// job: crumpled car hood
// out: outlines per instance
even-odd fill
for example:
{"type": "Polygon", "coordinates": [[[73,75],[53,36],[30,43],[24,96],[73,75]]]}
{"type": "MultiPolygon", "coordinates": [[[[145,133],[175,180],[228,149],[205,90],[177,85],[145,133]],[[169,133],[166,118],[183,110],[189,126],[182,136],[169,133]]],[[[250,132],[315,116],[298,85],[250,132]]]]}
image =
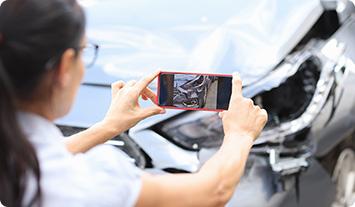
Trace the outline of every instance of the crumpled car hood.
{"type": "Polygon", "coordinates": [[[170,71],[197,71],[229,74],[236,71],[240,73],[246,86],[259,80],[272,70],[293,49],[322,13],[323,9],[319,0],[252,0],[190,1],[186,0],[172,1],[165,1],[161,0],[149,1],[134,0],[130,1],[116,0],[80,0],[88,15],[88,35],[89,39],[100,44],[100,53],[95,68],[87,71],[84,82],[89,83],[108,84],[118,79],[125,80],[136,79],[150,72],[158,69],[170,71]]]}
{"type": "MultiPolygon", "coordinates": [[[[276,87],[295,72],[290,64],[274,69],[290,52],[312,26],[323,12],[323,8],[319,0],[249,0],[193,1],[182,0],[178,1],[166,1],[158,0],[152,1],[88,0],[80,0],[88,15],[88,36],[90,40],[100,44],[100,51],[95,67],[87,70],[85,75],[84,82],[79,91],[77,99],[70,114],[56,122],[60,124],[86,127],[90,126],[103,118],[110,103],[110,83],[119,80],[137,79],[157,69],[169,71],[195,71],[230,74],[235,71],[239,72],[243,80],[243,84],[250,86],[243,89],[244,96],[251,97],[262,91],[276,87]],[[101,85],[105,87],[96,87],[101,85]]],[[[170,109],[167,114],[150,118],[144,122],[158,122],[182,112],[170,109]]],[[[143,107],[150,103],[141,102],[143,107]]],[[[154,90],[156,83],[151,86],[154,90]]]]}

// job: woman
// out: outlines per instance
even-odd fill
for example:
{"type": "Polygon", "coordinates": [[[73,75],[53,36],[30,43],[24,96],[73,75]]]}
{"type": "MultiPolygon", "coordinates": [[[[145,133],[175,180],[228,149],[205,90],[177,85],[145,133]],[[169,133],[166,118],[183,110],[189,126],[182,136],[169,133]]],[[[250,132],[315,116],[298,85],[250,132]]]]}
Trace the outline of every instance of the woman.
{"type": "Polygon", "coordinates": [[[165,110],[153,104],[150,108],[141,108],[138,104],[139,97],[153,101],[157,97],[147,86],[156,78],[157,72],[139,81],[124,82],[120,81],[112,84],[112,103],[104,119],[87,130],[63,141],[63,137],[52,121],[67,114],[72,104],[84,73],[83,54],[88,47],[85,37],[85,17],[82,9],[75,0],[6,0],[0,8],[0,201],[8,207],[17,206],[170,206],[223,206],[230,198],[243,172],[247,157],[253,142],[259,135],[267,119],[266,112],[241,95],[241,81],[235,74],[233,78],[233,89],[229,110],[221,113],[225,135],[224,142],[220,149],[197,173],[173,175],[149,175],[134,167],[123,153],[112,147],[100,145],[128,129],[144,118],[161,113],[165,110]]]}

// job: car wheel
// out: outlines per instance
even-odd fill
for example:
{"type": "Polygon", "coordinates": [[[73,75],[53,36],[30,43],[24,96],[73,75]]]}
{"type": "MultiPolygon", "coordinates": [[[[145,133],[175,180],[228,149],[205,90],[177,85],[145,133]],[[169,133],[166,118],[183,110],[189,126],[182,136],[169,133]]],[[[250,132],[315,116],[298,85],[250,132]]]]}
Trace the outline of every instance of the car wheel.
{"type": "Polygon", "coordinates": [[[337,193],[336,195],[336,199],[332,207],[355,207],[355,150],[351,148],[347,148],[342,151],[339,156],[335,166],[332,179],[336,186],[337,193]]]}

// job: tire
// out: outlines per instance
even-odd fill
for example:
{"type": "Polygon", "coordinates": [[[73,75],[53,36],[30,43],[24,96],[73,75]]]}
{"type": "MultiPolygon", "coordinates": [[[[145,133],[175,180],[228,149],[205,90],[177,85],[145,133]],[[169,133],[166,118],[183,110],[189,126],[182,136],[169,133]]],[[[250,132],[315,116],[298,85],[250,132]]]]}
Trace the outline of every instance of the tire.
{"type": "Polygon", "coordinates": [[[352,148],[345,148],[340,154],[336,163],[333,174],[332,179],[336,186],[337,193],[335,202],[333,203],[332,207],[355,207],[355,150],[352,148]]]}

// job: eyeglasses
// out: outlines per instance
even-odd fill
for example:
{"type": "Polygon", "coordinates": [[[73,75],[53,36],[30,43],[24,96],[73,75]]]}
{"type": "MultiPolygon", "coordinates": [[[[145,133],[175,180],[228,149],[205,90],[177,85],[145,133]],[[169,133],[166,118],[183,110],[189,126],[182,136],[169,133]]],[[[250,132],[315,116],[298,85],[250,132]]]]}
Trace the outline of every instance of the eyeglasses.
{"type": "Polygon", "coordinates": [[[95,63],[98,55],[99,49],[99,45],[98,45],[94,43],[87,43],[87,45],[83,47],[77,48],[77,50],[81,50],[82,52],[82,57],[86,68],[88,68],[92,67],[95,63]]]}
{"type": "MultiPolygon", "coordinates": [[[[73,48],[77,53],[82,52],[82,56],[85,67],[88,68],[92,67],[95,63],[97,58],[99,49],[99,45],[92,43],[88,42],[85,46],[74,48],[73,48]]],[[[61,54],[60,56],[56,56],[50,59],[49,60],[46,64],[45,67],[48,69],[50,69],[56,66],[56,65],[60,60],[61,54]]]]}

